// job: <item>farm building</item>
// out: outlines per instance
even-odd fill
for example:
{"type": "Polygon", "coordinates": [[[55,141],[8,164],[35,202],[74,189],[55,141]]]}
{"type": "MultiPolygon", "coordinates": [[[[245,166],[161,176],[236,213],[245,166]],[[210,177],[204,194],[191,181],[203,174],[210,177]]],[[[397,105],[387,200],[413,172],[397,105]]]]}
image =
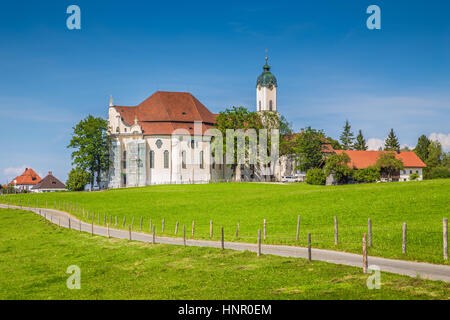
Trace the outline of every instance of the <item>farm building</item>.
{"type": "Polygon", "coordinates": [[[48,175],[37,184],[30,189],[31,192],[40,193],[54,192],[61,191],[65,191],[67,190],[65,185],[59,180],[55,177],[53,176],[52,172],[48,172],[48,175]]]}
{"type": "Polygon", "coordinates": [[[40,176],[32,169],[30,168],[26,168],[24,172],[19,176],[15,178],[7,185],[12,186],[17,190],[20,191],[30,191],[31,188],[36,185],[42,180],[40,176]]]}
{"type": "MultiPolygon", "coordinates": [[[[417,173],[419,177],[418,180],[423,180],[423,170],[426,166],[420,158],[412,151],[395,151],[395,157],[402,160],[405,169],[399,171],[398,174],[392,177],[392,181],[409,181],[411,173],[417,173]]],[[[344,150],[335,150],[336,154],[341,154],[345,152],[351,159],[350,166],[355,169],[363,169],[375,165],[378,158],[381,153],[384,153],[388,151],[366,151],[344,150]]]]}

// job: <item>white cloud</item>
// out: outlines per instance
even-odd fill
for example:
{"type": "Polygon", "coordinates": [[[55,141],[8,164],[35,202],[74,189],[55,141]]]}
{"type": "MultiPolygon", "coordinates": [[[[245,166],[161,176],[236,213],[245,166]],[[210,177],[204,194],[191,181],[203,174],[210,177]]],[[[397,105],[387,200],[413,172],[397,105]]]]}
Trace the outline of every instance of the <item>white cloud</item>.
{"type": "Polygon", "coordinates": [[[450,150],[450,132],[449,134],[437,133],[431,133],[429,137],[430,140],[437,141],[441,143],[442,147],[445,152],[449,152],[450,150]]]}
{"type": "Polygon", "coordinates": [[[376,151],[379,150],[380,146],[382,149],[384,146],[384,140],[376,138],[369,138],[367,142],[368,150],[376,151]]]}
{"type": "Polygon", "coordinates": [[[23,166],[15,168],[11,167],[3,169],[3,174],[11,178],[15,178],[17,176],[22,174],[26,169],[26,168],[30,168],[28,167],[30,166],[24,165],[23,166]]]}

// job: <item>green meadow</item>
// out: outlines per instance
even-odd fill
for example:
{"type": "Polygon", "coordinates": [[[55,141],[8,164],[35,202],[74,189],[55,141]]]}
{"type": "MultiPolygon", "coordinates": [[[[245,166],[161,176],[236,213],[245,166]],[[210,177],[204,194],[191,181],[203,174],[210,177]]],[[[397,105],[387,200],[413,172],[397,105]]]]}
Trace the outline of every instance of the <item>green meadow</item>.
{"type": "Polygon", "coordinates": [[[381,273],[381,289],[369,290],[365,284],[369,275],[361,273],[361,269],[316,261],[310,262],[304,259],[287,258],[265,255],[258,258],[255,253],[208,248],[186,247],[143,243],[101,237],[59,227],[28,211],[0,209],[0,270],[0,299],[450,299],[450,283],[412,278],[385,273],[381,273]],[[70,290],[65,286],[68,278],[67,267],[77,265],[81,271],[80,290],[70,290]]]}
{"type": "Polygon", "coordinates": [[[312,233],[312,247],[361,253],[363,234],[367,232],[369,217],[372,222],[372,247],[367,251],[370,255],[443,264],[449,264],[443,257],[443,218],[449,218],[450,202],[450,179],[410,182],[331,186],[314,186],[302,184],[226,183],[191,185],[164,185],[93,192],[9,195],[0,199],[4,202],[36,206],[38,202],[40,207],[66,206],[66,210],[88,222],[95,213],[94,222],[103,224],[105,215],[108,223],[110,215],[114,226],[116,215],[118,222],[116,228],[122,228],[125,216],[125,229],[133,222],[133,230],[140,230],[140,218],[143,217],[143,231],[149,232],[151,223],[155,226],[157,235],[174,236],[177,221],[179,225],[177,236],[181,237],[184,224],[188,238],[192,238],[192,225],[195,220],[195,239],[210,239],[210,220],[213,221],[213,239],[220,240],[220,230],[223,226],[225,241],[256,242],[258,229],[263,229],[263,220],[267,222],[266,237],[263,243],[307,246],[307,234],[312,233]],[[407,222],[407,254],[402,253],[402,223],[407,222]],[[334,215],[338,219],[339,243],[334,245],[334,215]],[[300,214],[300,241],[296,240],[297,220],[300,214]],[[161,228],[163,218],[165,222],[164,233],[161,228]],[[236,238],[237,224],[239,224],[239,234],[236,238]],[[81,208],[86,209],[84,218],[81,208]],[[91,214],[88,220],[87,211],[91,214]]]}

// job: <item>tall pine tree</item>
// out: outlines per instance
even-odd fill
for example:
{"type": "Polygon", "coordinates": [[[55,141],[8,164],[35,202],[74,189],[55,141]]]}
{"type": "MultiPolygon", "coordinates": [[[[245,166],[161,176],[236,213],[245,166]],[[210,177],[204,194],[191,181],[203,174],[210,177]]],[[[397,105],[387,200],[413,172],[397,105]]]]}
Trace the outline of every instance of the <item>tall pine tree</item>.
{"type": "Polygon", "coordinates": [[[414,151],[421,160],[425,162],[428,158],[429,152],[429,146],[431,142],[425,135],[421,135],[418,140],[418,142],[414,150],[414,151]]]}
{"type": "Polygon", "coordinates": [[[355,146],[354,144],[354,149],[357,150],[362,151],[366,151],[368,147],[364,138],[363,133],[362,135],[362,130],[359,130],[358,137],[357,135],[355,146]]]}
{"type": "Polygon", "coordinates": [[[343,150],[352,150],[353,148],[354,135],[352,131],[351,133],[351,127],[348,120],[346,120],[346,125],[345,123],[344,129],[341,135],[340,134],[340,139],[342,146],[343,150]]]}
{"type": "Polygon", "coordinates": [[[396,136],[393,129],[391,129],[388,136],[385,140],[385,146],[384,150],[389,151],[395,151],[400,148],[400,144],[397,137],[396,136]]]}

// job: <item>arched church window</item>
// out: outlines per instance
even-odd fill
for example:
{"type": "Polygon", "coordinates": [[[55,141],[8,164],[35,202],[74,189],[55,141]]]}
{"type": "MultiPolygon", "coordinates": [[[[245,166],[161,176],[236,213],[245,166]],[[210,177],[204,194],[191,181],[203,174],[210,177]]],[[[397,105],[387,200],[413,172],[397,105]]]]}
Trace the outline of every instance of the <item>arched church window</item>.
{"type": "Polygon", "coordinates": [[[182,154],[182,168],[185,169],[186,169],[186,151],[183,151],[182,154]]]}
{"type": "Polygon", "coordinates": [[[269,102],[269,110],[272,111],[273,105],[273,103],[271,99],[269,102]]]}
{"type": "Polygon", "coordinates": [[[169,154],[168,150],[165,150],[164,153],[164,168],[167,168],[165,169],[169,168],[169,154]]]}
{"type": "Polygon", "coordinates": [[[261,111],[261,101],[259,101],[259,109],[257,110],[261,111]]]}
{"type": "Polygon", "coordinates": [[[153,150],[151,150],[150,153],[150,168],[153,169],[154,167],[154,160],[155,154],[153,150]]]}
{"type": "Polygon", "coordinates": [[[200,151],[200,169],[203,169],[204,167],[204,152],[202,151],[200,151]]]}
{"type": "Polygon", "coordinates": [[[120,132],[120,128],[118,126],[116,129],[116,133],[119,133],[120,132]]]}

